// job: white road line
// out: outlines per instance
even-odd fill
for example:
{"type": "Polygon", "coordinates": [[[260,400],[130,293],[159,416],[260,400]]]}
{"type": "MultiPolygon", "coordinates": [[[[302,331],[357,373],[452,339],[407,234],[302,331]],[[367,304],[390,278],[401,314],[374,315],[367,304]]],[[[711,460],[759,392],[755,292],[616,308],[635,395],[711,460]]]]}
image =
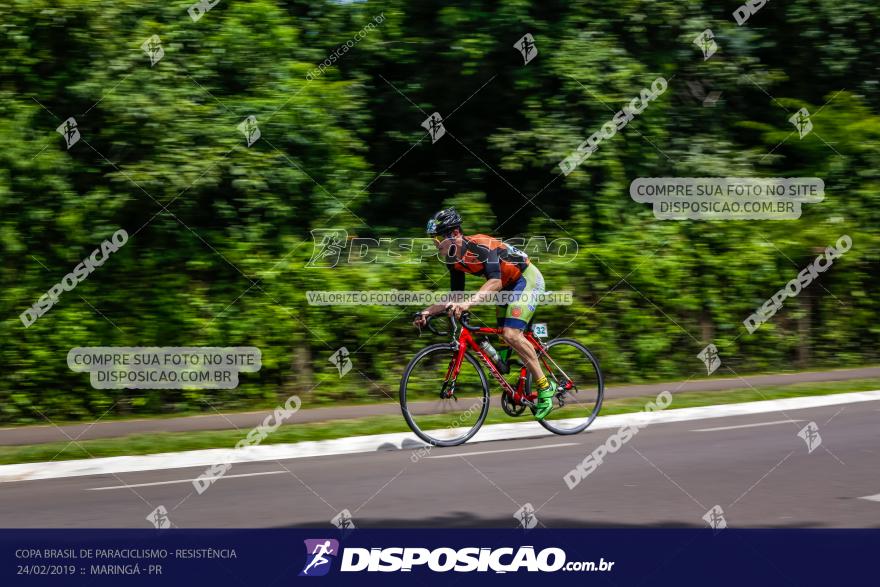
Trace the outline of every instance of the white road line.
{"type": "MultiPolygon", "coordinates": [[[[369,453],[392,450],[405,451],[426,448],[427,444],[419,440],[411,433],[389,433],[383,434],[287,444],[249,446],[238,449],[209,449],[131,456],[107,457],[77,460],[0,465],[0,483],[111,474],[127,472],[208,467],[219,462],[230,463],[271,461],[337,455],[361,454],[363,458],[369,458],[369,453]]],[[[799,410],[863,402],[880,401],[880,390],[871,391],[790,398],[732,404],[675,409],[675,398],[670,409],[653,412],[639,412],[598,417],[587,432],[614,429],[627,425],[651,426],[678,422],[799,410]]],[[[485,425],[468,443],[518,439],[551,437],[551,433],[532,420],[528,422],[485,425]]],[[[559,420],[559,426],[571,423],[559,420]]]]}
{"type": "MultiPolygon", "coordinates": [[[[152,486],[186,483],[192,483],[195,479],[183,479],[181,480],[173,480],[156,482],[152,482],[136,484],[130,484],[114,486],[109,486],[93,488],[88,488],[85,490],[93,491],[123,489],[152,486]]],[[[220,479],[248,477],[266,475],[270,475],[287,473],[289,471],[268,471],[266,472],[260,472],[243,474],[227,475],[223,475],[220,479]]]]}
{"type": "Polygon", "coordinates": [[[560,443],[558,444],[544,445],[528,447],[495,450],[471,452],[432,456],[424,457],[430,459],[435,459],[461,457],[466,457],[468,456],[501,453],[535,450],[558,447],[575,446],[581,443],[560,443]]]}
{"type": "Polygon", "coordinates": [[[690,431],[695,432],[706,432],[728,430],[766,426],[787,423],[794,423],[803,422],[803,420],[785,419],[787,420],[782,420],[767,422],[755,423],[740,425],[720,427],[697,429],[690,431]]]}
{"type": "Polygon", "coordinates": [[[876,495],[867,496],[859,498],[862,499],[872,501],[880,502],[880,494],[876,494],[876,495]]]}

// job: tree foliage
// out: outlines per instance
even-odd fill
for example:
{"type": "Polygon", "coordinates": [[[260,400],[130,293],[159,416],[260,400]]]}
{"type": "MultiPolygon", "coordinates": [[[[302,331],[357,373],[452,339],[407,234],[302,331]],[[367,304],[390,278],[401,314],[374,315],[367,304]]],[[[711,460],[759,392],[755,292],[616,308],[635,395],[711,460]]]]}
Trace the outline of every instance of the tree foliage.
{"type": "Polygon", "coordinates": [[[14,0],[0,7],[0,201],[3,268],[0,420],[18,421],[255,406],[296,391],[308,402],[396,398],[398,376],[413,350],[429,342],[410,328],[405,307],[309,306],[306,290],[429,289],[449,287],[442,264],[343,263],[332,269],[305,268],[313,249],[311,229],[338,227],[364,238],[421,237],[425,219],[440,206],[454,202],[466,216],[466,229],[510,237],[575,238],[579,254],[570,264],[539,264],[550,289],[575,291],[575,304],[542,310],[551,332],[579,338],[596,351],[611,382],[692,377],[704,367],[695,356],[709,342],[717,344],[726,367],[741,372],[854,365],[877,360],[878,190],[878,6],[855,1],[769,3],[740,27],[718,3],[626,0],[615,3],[515,0],[456,2],[394,0],[349,3],[261,0],[221,2],[193,23],[185,3],[81,0],[14,0]],[[263,368],[232,391],[98,391],[66,367],[67,351],[76,346],[199,346],[258,346],[263,351],[263,368]],[[635,177],[812,176],[824,179],[827,197],[794,221],[661,221],[627,194],[635,177]],[[852,236],[853,249],[753,335],[746,334],[741,321],[843,234],[852,236]],[[669,81],[669,90],[569,176],[560,176],[558,162],[661,74],[669,81]],[[30,327],[24,329],[19,314],[121,226],[131,241],[30,327]],[[802,106],[812,112],[813,132],[801,140],[787,119],[802,106]],[[433,111],[442,115],[448,135],[433,144],[420,124],[433,111]],[[719,52],[706,61],[692,40],[707,27],[714,32],[719,52]],[[83,138],[68,150],[55,128],[73,115],[83,138]],[[342,379],[328,357],[342,345],[352,353],[353,371],[342,379]],[[540,52],[527,66],[512,45],[528,31],[540,52]],[[249,148],[237,125],[253,114],[262,136],[249,148]],[[165,56],[153,66],[140,44],[158,34],[165,56]],[[312,72],[336,51],[338,58],[317,76],[312,72]],[[721,92],[714,106],[702,105],[708,91],[721,92]]]}

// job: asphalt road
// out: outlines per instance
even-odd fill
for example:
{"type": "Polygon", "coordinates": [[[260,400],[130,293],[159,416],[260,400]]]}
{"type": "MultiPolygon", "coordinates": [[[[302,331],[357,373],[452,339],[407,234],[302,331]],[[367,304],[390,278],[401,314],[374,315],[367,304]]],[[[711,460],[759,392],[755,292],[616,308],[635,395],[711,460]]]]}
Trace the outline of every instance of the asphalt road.
{"type": "Polygon", "coordinates": [[[180,469],[7,483],[0,483],[0,527],[151,527],[145,518],[156,506],[164,506],[176,527],[332,527],[329,520],[346,508],[357,527],[518,527],[513,513],[530,502],[541,525],[552,528],[579,526],[699,527],[708,510],[719,504],[730,527],[880,527],[880,401],[836,406],[652,425],[643,430],[571,491],[562,477],[615,431],[604,430],[573,436],[482,443],[429,451],[389,451],[233,465],[225,477],[199,496],[189,481],[204,469],[180,469]],[[814,420],[822,442],[811,454],[797,432],[814,420]]]}
{"type": "MultiPolygon", "coordinates": [[[[31,426],[0,428],[0,445],[17,445],[56,442],[67,442],[71,439],[84,440],[163,432],[187,432],[207,430],[251,429],[263,421],[269,410],[220,414],[219,413],[182,417],[103,421],[57,426],[53,424],[31,426]]],[[[839,381],[880,377],[880,367],[864,367],[852,369],[733,377],[728,378],[717,376],[711,378],[653,384],[610,386],[605,389],[605,399],[646,396],[654,396],[665,389],[675,393],[722,391],[752,387],[786,385],[797,383],[839,381]]],[[[296,419],[298,423],[316,422],[338,419],[351,419],[381,415],[400,415],[399,403],[394,402],[354,406],[334,406],[299,410],[296,419]]]]}

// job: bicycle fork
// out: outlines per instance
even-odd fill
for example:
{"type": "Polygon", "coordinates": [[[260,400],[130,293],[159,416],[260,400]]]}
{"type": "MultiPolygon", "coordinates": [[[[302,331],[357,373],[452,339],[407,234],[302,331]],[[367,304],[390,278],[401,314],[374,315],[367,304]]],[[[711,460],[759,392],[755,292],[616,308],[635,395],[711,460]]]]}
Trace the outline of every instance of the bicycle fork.
{"type": "Polygon", "coordinates": [[[464,345],[458,344],[455,357],[451,360],[446,373],[440,394],[441,399],[453,399],[457,401],[455,394],[455,388],[457,379],[466,349],[464,345]]]}

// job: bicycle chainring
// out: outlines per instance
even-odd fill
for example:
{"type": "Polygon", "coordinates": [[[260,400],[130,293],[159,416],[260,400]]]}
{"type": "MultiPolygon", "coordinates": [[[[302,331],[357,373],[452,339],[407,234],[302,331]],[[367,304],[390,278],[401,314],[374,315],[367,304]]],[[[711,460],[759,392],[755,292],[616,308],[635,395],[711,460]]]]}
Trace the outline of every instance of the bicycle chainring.
{"type": "Polygon", "coordinates": [[[501,402],[502,408],[506,414],[512,417],[518,417],[524,413],[526,406],[521,404],[515,404],[507,393],[503,393],[501,397],[501,402]]]}

